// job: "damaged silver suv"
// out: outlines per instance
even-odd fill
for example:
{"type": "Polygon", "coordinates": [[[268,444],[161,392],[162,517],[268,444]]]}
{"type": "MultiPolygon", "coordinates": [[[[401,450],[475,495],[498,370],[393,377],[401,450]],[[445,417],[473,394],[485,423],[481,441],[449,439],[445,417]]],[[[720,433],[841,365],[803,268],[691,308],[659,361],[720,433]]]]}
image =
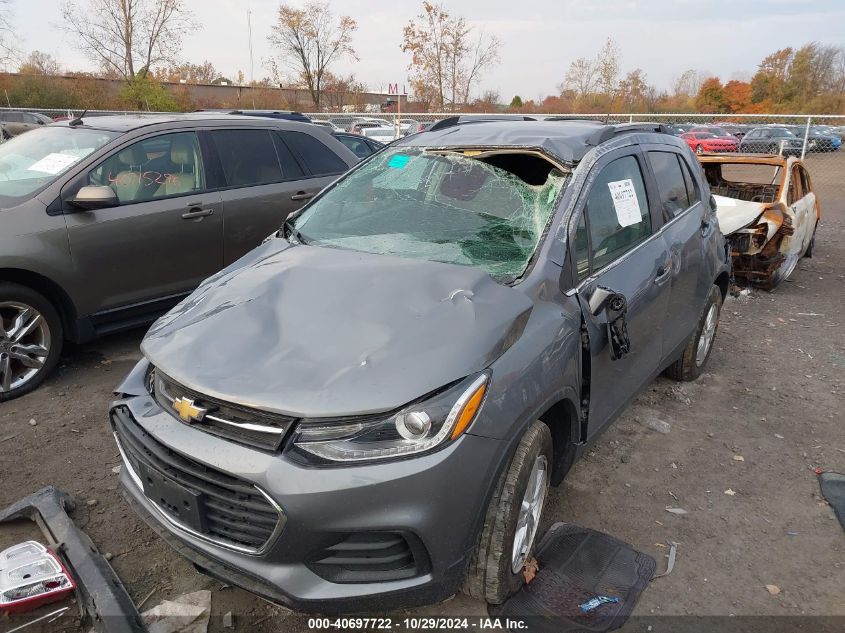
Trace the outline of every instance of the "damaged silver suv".
{"type": "Polygon", "coordinates": [[[121,477],[127,501],[164,539],[206,573],[302,611],[363,612],[440,601],[459,591],[499,604],[522,585],[522,568],[531,555],[549,485],[559,484],[575,460],[658,373],[689,381],[701,374],[710,354],[729,277],[729,262],[706,181],[688,147],[656,124],[606,125],[581,121],[466,121],[450,118],[373,156],[323,192],[256,249],[211,278],[153,326],[142,343],[144,358],[125,380],[109,415],[125,465],[121,477]]]}

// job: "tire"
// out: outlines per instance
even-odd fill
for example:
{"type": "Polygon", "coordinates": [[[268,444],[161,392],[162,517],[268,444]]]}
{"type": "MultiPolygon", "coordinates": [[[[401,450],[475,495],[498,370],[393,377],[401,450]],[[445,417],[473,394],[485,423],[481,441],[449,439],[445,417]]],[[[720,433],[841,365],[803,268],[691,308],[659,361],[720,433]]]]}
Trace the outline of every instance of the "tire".
{"type": "Polygon", "coordinates": [[[780,154],[779,147],[776,145],[769,145],[766,149],[765,153],[772,154],[780,154]]]}
{"type": "Polygon", "coordinates": [[[56,309],[49,300],[39,293],[25,286],[8,282],[0,282],[0,319],[2,323],[0,330],[0,402],[14,399],[32,391],[42,383],[58,362],[62,347],[63,331],[61,320],[56,309]],[[21,329],[26,331],[22,334],[14,330],[16,321],[23,318],[27,309],[30,317],[20,322],[21,329]],[[28,348],[23,354],[23,345],[28,348]],[[27,360],[22,362],[24,356],[27,360]]]}
{"type": "Polygon", "coordinates": [[[696,147],[695,152],[696,154],[700,154],[699,155],[704,153],[704,149],[702,144],[701,146],[700,144],[696,147]]]}
{"type": "Polygon", "coordinates": [[[472,555],[462,589],[467,595],[492,604],[500,604],[519,589],[524,582],[521,565],[517,572],[513,572],[515,538],[518,520],[535,464],[545,463],[545,482],[542,487],[542,497],[538,503],[540,510],[533,523],[533,535],[527,539],[528,547],[520,550],[525,552],[524,559],[529,561],[538,536],[536,531],[542,517],[542,509],[547,496],[551,471],[553,451],[551,434],[547,425],[536,420],[526,430],[508,466],[502,474],[488,506],[483,527],[472,555]]]}
{"type": "Polygon", "coordinates": [[[696,379],[703,373],[712,350],[718,325],[722,301],[722,295],[720,289],[713,284],[695,329],[694,333],[679,359],[667,368],[665,373],[668,377],[680,381],[692,381],[696,379]],[[699,345],[705,335],[710,337],[702,356],[699,355],[699,345]],[[712,309],[713,313],[711,327],[705,328],[712,309]]]}
{"type": "Polygon", "coordinates": [[[803,256],[807,258],[812,258],[814,250],[817,225],[814,227],[814,231],[810,241],[807,247],[803,256]]]}

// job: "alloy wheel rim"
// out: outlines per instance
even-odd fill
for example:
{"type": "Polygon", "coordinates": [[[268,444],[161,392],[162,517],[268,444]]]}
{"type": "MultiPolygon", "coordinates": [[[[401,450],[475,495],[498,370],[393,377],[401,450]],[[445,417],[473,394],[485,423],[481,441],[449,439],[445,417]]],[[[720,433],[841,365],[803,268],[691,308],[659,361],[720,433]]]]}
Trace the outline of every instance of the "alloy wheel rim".
{"type": "Polygon", "coordinates": [[[7,393],[28,383],[42,370],[49,354],[51,343],[51,333],[46,320],[42,314],[32,306],[23,303],[6,301],[0,303],[0,393],[7,393]]]}
{"type": "Polygon", "coordinates": [[[547,461],[545,455],[539,455],[533,465],[524,496],[521,503],[514,537],[512,553],[512,570],[515,574],[520,572],[525,564],[534,542],[538,528],[547,490],[547,461]]]}
{"type": "Polygon", "coordinates": [[[714,338],[717,324],[717,306],[714,304],[709,308],[701,334],[698,342],[696,354],[696,364],[699,368],[703,364],[708,354],[714,338]]]}

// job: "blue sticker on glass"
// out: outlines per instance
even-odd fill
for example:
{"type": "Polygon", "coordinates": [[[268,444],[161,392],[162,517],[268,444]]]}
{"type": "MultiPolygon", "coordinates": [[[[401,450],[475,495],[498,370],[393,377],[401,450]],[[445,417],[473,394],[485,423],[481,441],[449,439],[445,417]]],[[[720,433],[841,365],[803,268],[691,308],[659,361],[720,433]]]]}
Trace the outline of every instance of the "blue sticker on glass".
{"type": "Polygon", "coordinates": [[[410,156],[406,155],[395,155],[390,158],[387,164],[389,168],[398,169],[404,169],[407,165],[410,160],[410,156]]]}

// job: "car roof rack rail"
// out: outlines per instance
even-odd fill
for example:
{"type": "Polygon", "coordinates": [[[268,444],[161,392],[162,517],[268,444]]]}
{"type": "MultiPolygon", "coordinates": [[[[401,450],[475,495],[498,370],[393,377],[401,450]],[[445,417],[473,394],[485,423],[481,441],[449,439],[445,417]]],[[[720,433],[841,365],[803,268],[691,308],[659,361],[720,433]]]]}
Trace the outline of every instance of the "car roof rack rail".
{"type": "Polygon", "coordinates": [[[588,139],[587,144],[594,146],[598,145],[609,140],[615,136],[626,133],[641,132],[647,132],[667,134],[672,135],[670,128],[665,124],[661,123],[647,122],[639,122],[635,123],[630,123],[611,125],[606,126],[598,130],[588,139]]]}
{"type": "Polygon", "coordinates": [[[470,116],[465,115],[449,117],[435,123],[428,131],[436,131],[456,126],[461,124],[500,121],[537,121],[534,117],[525,116],[495,115],[470,116]]]}
{"type": "Polygon", "coordinates": [[[593,115],[574,116],[566,115],[554,115],[546,117],[542,120],[549,122],[560,122],[571,121],[597,124],[605,126],[606,122],[597,118],[593,115]]]}

